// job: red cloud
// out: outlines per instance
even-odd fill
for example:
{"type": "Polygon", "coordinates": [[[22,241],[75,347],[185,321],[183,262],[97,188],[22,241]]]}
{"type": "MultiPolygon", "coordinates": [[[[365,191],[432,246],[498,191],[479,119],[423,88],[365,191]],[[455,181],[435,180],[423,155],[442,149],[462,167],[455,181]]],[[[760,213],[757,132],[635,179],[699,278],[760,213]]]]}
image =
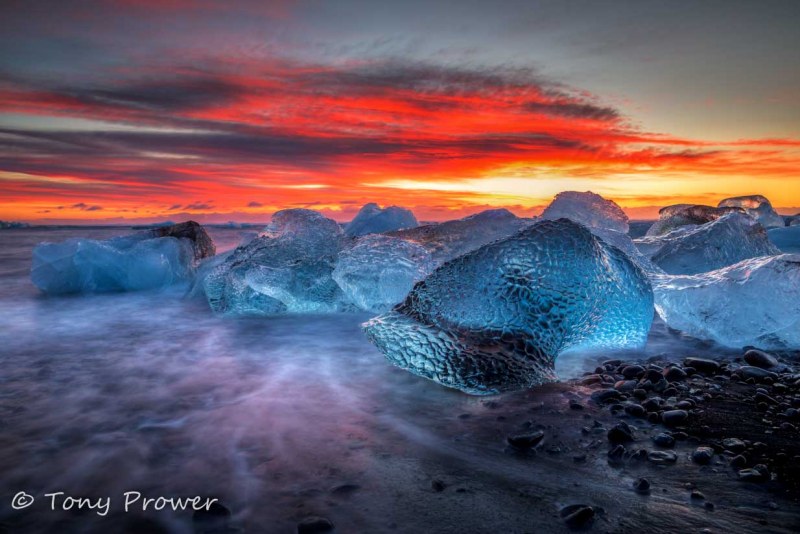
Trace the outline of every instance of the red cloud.
{"type": "Polygon", "coordinates": [[[9,198],[32,209],[66,199],[88,199],[104,206],[104,212],[144,205],[170,206],[189,196],[215,199],[215,205],[194,203],[196,211],[240,209],[244,198],[264,205],[251,207],[259,211],[318,201],[328,207],[378,199],[412,206],[451,209],[482,205],[487,194],[438,190],[421,204],[418,193],[380,185],[387,180],[401,180],[449,182],[488,176],[512,167],[538,168],[598,180],[609,174],[672,172],[716,174],[733,172],[775,176],[797,169],[798,157],[789,151],[800,143],[794,140],[739,141],[722,145],[648,133],[631,126],[617,110],[523,69],[484,69],[397,62],[370,62],[331,66],[276,60],[268,63],[244,64],[232,61],[215,63],[205,69],[132,69],[113,82],[89,81],[79,86],[45,83],[8,82],[0,87],[0,112],[87,119],[126,125],[122,128],[24,130],[0,128],[0,172],[13,173],[6,181],[9,198]]]}

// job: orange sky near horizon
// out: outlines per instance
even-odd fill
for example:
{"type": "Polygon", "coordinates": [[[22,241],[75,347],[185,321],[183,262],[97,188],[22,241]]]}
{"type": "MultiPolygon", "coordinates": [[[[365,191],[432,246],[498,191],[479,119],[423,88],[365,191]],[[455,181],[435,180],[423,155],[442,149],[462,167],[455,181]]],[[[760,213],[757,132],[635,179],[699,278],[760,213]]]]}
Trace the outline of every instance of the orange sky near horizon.
{"type": "MultiPolygon", "coordinates": [[[[658,130],[651,116],[613,95],[598,94],[543,75],[540,70],[508,64],[396,56],[309,58],[258,49],[254,54],[239,40],[229,46],[176,46],[178,40],[192,37],[170,29],[191,11],[191,4],[178,3],[161,13],[132,1],[127,19],[119,6],[91,23],[99,43],[86,44],[74,37],[78,51],[73,59],[34,73],[9,53],[12,69],[0,70],[0,220],[61,223],[115,223],[194,219],[203,222],[261,222],[277,210],[296,207],[315,209],[344,222],[367,202],[408,207],[422,220],[442,220],[464,216],[491,207],[506,207],[521,217],[537,214],[559,191],[592,191],[617,202],[633,218],[655,218],[659,207],[679,203],[715,204],[724,197],[764,194],[782,214],[800,212],[800,141],[786,125],[746,124],[734,129],[708,124],[698,138],[658,130]],[[124,30],[105,37],[104,26],[116,17],[125,22],[124,30]],[[167,48],[138,50],[162,38],[167,48]],[[155,20],[171,31],[149,33],[155,20]],[[752,132],[775,132],[774,137],[752,136],[752,132]],[[135,46],[122,41],[128,31],[135,46]],[[134,31],[137,16],[144,26],[134,31]]],[[[227,39],[240,34],[238,27],[258,12],[258,4],[217,28],[218,11],[197,12],[206,31],[218,30],[227,39]]],[[[46,30],[74,34],[94,14],[69,12],[74,27],[52,20],[46,30]]],[[[312,19],[312,14],[289,9],[266,12],[262,23],[286,24],[285,17],[312,19]]],[[[45,32],[30,46],[49,53],[59,42],[45,32]]],[[[633,76],[629,86],[641,90],[642,81],[633,76]]]]}

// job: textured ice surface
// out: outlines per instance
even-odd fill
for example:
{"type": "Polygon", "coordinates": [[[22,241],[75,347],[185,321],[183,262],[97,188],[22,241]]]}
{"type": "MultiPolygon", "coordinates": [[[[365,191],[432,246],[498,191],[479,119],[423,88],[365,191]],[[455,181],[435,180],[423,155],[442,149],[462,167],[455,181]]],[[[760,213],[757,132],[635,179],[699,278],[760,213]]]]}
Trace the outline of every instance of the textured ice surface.
{"type": "Polygon", "coordinates": [[[265,234],[236,249],[225,261],[211,270],[202,282],[211,308],[216,312],[230,314],[264,314],[337,311],[345,306],[343,293],[331,276],[344,239],[341,227],[334,221],[312,210],[292,209],[275,213],[265,234]]]}
{"type": "Polygon", "coordinates": [[[430,252],[437,265],[497,240],[511,236],[522,228],[530,224],[531,220],[519,218],[506,209],[494,209],[484,211],[462,219],[427,225],[412,229],[393,232],[390,235],[420,244],[430,252]]]}
{"type": "Polygon", "coordinates": [[[662,236],[641,238],[635,241],[639,249],[659,267],[669,274],[694,274],[710,271],[733,264],[745,259],[761,256],[779,254],[780,252],[770,241],[764,228],[751,217],[743,213],[734,212],[723,216],[716,220],[699,226],[685,226],[662,236]]]}
{"type": "Polygon", "coordinates": [[[359,239],[355,246],[341,252],[334,270],[332,274],[333,278],[342,289],[346,297],[360,309],[376,312],[385,311],[403,300],[415,283],[429,274],[433,269],[433,262],[427,250],[420,245],[394,237],[379,235],[370,235],[359,239]]]}
{"type": "Polygon", "coordinates": [[[382,233],[392,231],[417,227],[418,223],[414,215],[410,210],[396,206],[392,206],[382,209],[376,203],[369,203],[362,207],[354,219],[346,226],[345,233],[349,236],[360,236],[375,233],[382,233]]]}
{"type": "Polygon", "coordinates": [[[750,215],[756,219],[764,228],[781,227],[785,226],[783,219],[773,208],[769,200],[761,195],[751,195],[749,196],[744,196],[728,198],[721,201],[718,206],[721,207],[738,207],[743,209],[750,215]]]}
{"type": "Polygon", "coordinates": [[[654,223],[648,230],[646,236],[661,236],[680,228],[688,226],[696,226],[711,222],[730,212],[743,212],[743,209],[736,207],[725,207],[721,208],[702,205],[678,204],[679,205],[668,206],[659,210],[659,220],[654,223]]]}
{"type": "Polygon", "coordinates": [[[768,236],[771,242],[783,253],[800,253],[800,225],[795,225],[782,228],[774,228],[767,231],[768,236]]]}
{"type": "Polygon", "coordinates": [[[582,224],[587,227],[608,229],[627,234],[629,228],[627,216],[617,204],[591,192],[584,192],[568,191],[559,193],[541,215],[541,219],[555,220],[561,218],[566,218],[582,224]]]}
{"type": "Polygon", "coordinates": [[[649,258],[642,254],[627,234],[629,228],[628,217],[616,203],[591,192],[579,192],[569,191],[559,193],[544,211],[541,218],[548,220],[554,220],[564,218],[577,222],[587,227],[592,233],[626,253],[630,259],[646,272],[661,272],[659,268],[652,263],[649,258]]]}
{"type": "Polygon", "coordinates": [[[672,276],[666,275],[653,277],[657,312],[669,326],[696,337],[713,340],[723,345],[734,347],[755,346],[765,349],[800,348],[800,256],[786,254],[777,256],[754,258],[714,271],[690,276],[672,276]]]}
{"type": "Polygon", "coordinates": [[[483,394],[528,387],[555,380],[554,361],[558,353],[571,348],[608,347],[627,348],[643,346],[653,317],[653,294],[645,275],[620,251],[595,236],[584,227],[566,219],[541,221],[504,240],[489,244],[444,264],[415,286],[404,302],[389,312],[364,323],[365,333],[392,363],[411,372],[468,393],[483,394]]]}
{"type": "Polygon", "coordinates": [[[191,274],[193,258],[192,246],[188,241],[170,237],[154,238],[147,236],[128,236],[102,241],[83,239],[72,239],[59,243],[42,243],[34,249],[31,277],[32,281],[39,289],[48,294],[88,293],[97,292],[131,291],[163,287],[187,278],[191,274]]]}
{"type": "Polygon", "coordinates": [[[213,255],[215,251],[213,243],[203,228],[192,221],[169,227],[146,231],[102,241],[87,239],[72,239],[59,243],[42,243],[34,248],[31,275],[31,280],[39,289],[48,294],[91,293],[98,292],[131,291],[164,287],[189,278],[192,274],[196,262],[205,257],[213,255]]]}
{"type": "Polygon", "coordinates": [[[650,258],[641,252],[629,235],[624,233],[613,230],[598,228],[588,228],[593,234],[602,239],[607,243],[617,248],[626,254],[629,258],[633,262],[647,274],[663,273],[663,270],[652,262],[650,258]]]}

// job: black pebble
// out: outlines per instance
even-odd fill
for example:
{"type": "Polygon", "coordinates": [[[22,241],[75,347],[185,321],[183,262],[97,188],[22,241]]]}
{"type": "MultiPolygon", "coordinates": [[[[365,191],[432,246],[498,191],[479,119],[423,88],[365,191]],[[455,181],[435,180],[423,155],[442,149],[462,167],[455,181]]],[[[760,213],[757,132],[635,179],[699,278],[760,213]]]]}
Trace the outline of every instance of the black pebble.
{"type": "Polygon", "coordinates": [[[608,439],[611,443],[624,443],[633,441],[633,434],[631,428],[624,422],[620,422],[611,429],[609,430],[607,435],[608,439]]]}
{"type": "Polygon", "coordinates": [[[533,448],[540,444],[544,437],[544,432],[541,430],[508,436],[507,440],[510,445],[518,449],[525,450],[533,448]]]}
{"type": "Polygon", "coordinates": [[[634,488],[637,492],[642,493],[648,493],[650,489],[651,485],[649,481],[645,478],[638,478],[634,483],[634,488]]]}
{"type": "Polygon", "coordinates": [[[592,521],[595,515],[595,511],[591,506],[579,504],[567,506],[561,509],[560,514],[567,525],[572,528],[578,528],[583,526],[592,521]]]}
{"type": "Polygon", "coordinates": [[[331,532],[334,530],[334,526],[332,522],[326,518],[321,517],[311,516],[300,521],[297,526],[297,534],[314,534],[331,532]]]}
{"type": "Polygon", "coordinates": [[[662,413],[661,416],[662,422],[667,426],[673,427],[682,425],[687,421],[689,416],[687,411],[683,410],[669,410],[662,413]]]}
{"type": "Polygon", "coordinates": [[[664,378],[669,382],[674,382],[684,380],[688,374],[684,370],[679,367],[670,367],[665,369],[663,373],[664,378]]]}
{"type": "Polygon", "coordinates": [[[630,415],[634,417],[645,417],[647,412],[644,407],[639,404],[634,403],[630,403],[625,405],[625,412],[630,415]]]}
{"type": "Polygon", "coordinates": [[[713,449],[709,447],[701,446],[694,451],[692,455],[692,460],[696,463],[703,465],[710,463],[714,453],[713,449]]]}
{"type": "Polygon", "coordinates": [[[675,440],[673,436],[669,434],[665,433],[661,433],[657,435],[653,438],[654,444],[661,447],[670,448],[674,446],[675,440]]]}

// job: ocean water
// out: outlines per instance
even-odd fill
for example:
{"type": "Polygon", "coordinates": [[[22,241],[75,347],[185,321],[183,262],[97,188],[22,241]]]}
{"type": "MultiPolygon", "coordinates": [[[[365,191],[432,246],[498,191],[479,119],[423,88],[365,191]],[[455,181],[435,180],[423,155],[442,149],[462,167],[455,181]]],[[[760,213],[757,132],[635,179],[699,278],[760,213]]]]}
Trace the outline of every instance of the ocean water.
{"type": "MultiPolygon", "coordinates": [[[[11,229],[0,235],[0,520],[31,531],[104,532],[102,521],[133,521],[135,514],[122,515],[115,502],[107,517],[69,512],[25,513],[12,510],[8,504],[19,490],[37,496],[36,510],[44,511],[43,493],[64,491],[67,495],[102,496],[134,491],[153,496],[214,496],[232,510],[234,522],[250,531],[293,531],[296,520],[310,513],[332,516],[351,525],[373,526],[378,512],[388,529],[394,522],[391,504],[403,486],[426,483],[402,478],[420,470],[419,460],[440,454],[457,463],[474,463],[477,453],[462,443],[459,415],[487,411],[486,399],[467,396],[392,367],[361,333],[359,326],[370,315],[352,314],[250,318],[224,318],[213,316],[204,301],[185,298],[185,286],[162,291],[46,298],[29,281],[31,250],[36,243],[78,237],[103,239],[130,232],[127,228],[11,229]],[[353,493],[363,496],[354,504],[353,493]]],[[[634,355],[643,358],[658,355],[719,354],[719,348],[684,338],[655,323],[648,348],[634,355]]],[[[557,362],[561,377],[576,376],[610,354],[568,354],[557,362]]],[[[145,516],[158,521],[161,531],[191,532],[191,513],[162,512],[145,516]]],[[[220,251],[236,246],[244,231],[210,229],[220,251]]],[[[497,472],[518,470],[500,462],[497,472]]]]}

